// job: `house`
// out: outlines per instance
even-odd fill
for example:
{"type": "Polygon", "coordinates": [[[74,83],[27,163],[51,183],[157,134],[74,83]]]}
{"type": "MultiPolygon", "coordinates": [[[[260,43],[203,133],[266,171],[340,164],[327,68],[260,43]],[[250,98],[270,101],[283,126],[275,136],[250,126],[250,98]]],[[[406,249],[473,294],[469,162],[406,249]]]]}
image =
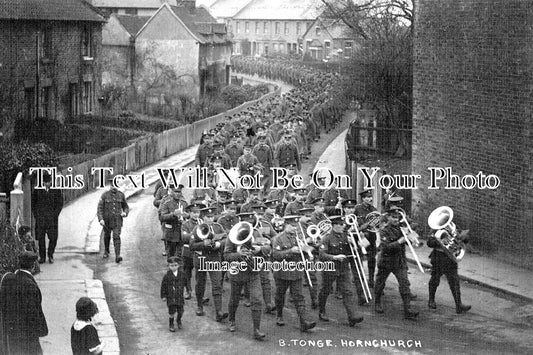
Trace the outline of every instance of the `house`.
{"type": "Polygon", "coordinates": [[[151,16],[156,13],[163,3],[168,3],[171,5],[176,6],[180,0],[89,0],[93,6],[101,10],[108,15],[112,14],[123,15],[146,16],[151,16]]]}
{"type": "MultiPolygon", "coordinates": [[[[234,48],[234,54],[249,55],[279,53],[285,54],[298,52],[298,46],[299,40],[317,17],[320,4],[320,0],[253,0],[230,18],[226,20],[228,31],[233,34],[234,48]]],[[[211,7],[216,7],[216,3],[211,7]]]]}
{"type": "Polygon", "coordinates": [[[175,94],[184,94],[198,98],[210,92],[219,90],[229,82],[230,73],[231,43],[228,38],[225,25],[217,22],[204,7],[195,8],[195,1],[182,1],[178,7],[164,3],[153,16],[149,17],[112,15],[104,30],[103,46],[106,58],[106,65],[103,81],[108,82],[115,82],[119,80],[129,81],[137,93],[145,93],[150,96],[161,95],[171,92],[175,94]]]}
{"type": "Polygon", "coordinates": [[[215,0],[211,5],[207,7],[211,15],[217,19],[220,23],[225,23],[229,26],[232,18],[240,11],[254,0],[215,0]]]}
{"type": "Polygon", "coordinates": [[[4,112],[6,107],[14,117],[32,120],[40,118],[63,121],[71,115],[90,113],[94,112],[99,108],[94,98],[99,97],[100,87],[100,66],[102,25],[106,21],[91,5],[81,0],[0,0],[0,77],[0,83],[4,97],[8,92],[10,97],[9,101],[4,100],[4,112]]]}
{"type": "Polygon", "coordinates": [[[319,61],[337,61],[341,59],[346,59],[352,57],[354,50],[358,49],[358,44],[351,32],[349,27],[340,20],[327,19],[317,18],[309,27],[307,31],[304,33],[302,42],[304,58],[319,61]]]}

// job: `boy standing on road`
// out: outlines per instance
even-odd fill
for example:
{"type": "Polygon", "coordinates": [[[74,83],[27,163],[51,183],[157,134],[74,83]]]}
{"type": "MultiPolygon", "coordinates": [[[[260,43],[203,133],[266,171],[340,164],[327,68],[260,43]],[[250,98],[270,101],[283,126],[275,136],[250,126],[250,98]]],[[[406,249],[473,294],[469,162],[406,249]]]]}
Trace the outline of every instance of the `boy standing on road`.
{"type": "Polygon", "coordinates": [[[162,279],[160,294],[162,300],[167,303],[169,318],[169,332],[175,332],[174,320],[175,316],[178,329],[182,328],[181,318],[182,318],[184,307],[184,299],[183,295],[185,282],[183,271],[183,264],[180,262],[179,257],[172,256],[167,259],[169,269],[162,279]]]}

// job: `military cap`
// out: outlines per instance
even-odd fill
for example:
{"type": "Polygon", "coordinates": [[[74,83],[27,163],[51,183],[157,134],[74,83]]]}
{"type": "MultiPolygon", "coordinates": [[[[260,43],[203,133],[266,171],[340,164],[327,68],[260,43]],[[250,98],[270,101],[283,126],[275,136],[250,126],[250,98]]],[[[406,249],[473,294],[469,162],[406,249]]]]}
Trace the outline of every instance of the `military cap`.
{"type": "Polygon", "coordinates": [[[284,216],[283,218],[285,222],[285,223],[292,224],[298,223],[301,216],[297,215],[290,215],[288,216],[284,216]]]}
{"type": "Polygon", "coordinates": [[[399,196],[391,196],[393,197],[389,197],[388,200],[389,203],[399,203],[403,201],[403,197],[399,196]]]}
{"type": "Polygon", "coordinates": [[[387,210],[386,212],[389,213],[394,213],[398,212],[402,210],[401,208],[395,205],[391,205],[387,210]]]}
{"type": "Polygon", "coordinates": [[[205,216],[213,216],[217,214],[217,208],[213,207],[209,207],[201,209],[201,214],[205,216]]]}
{"type": "Polygon", "coordinates": [[[213,149],[223,149],[223,145],[219,143],[215,143],[214,145],[213,143],[213,149]]]}
{"type": "Polygon", "coordinates": [[[170,183],[169,186],[170,189],[172,190],[176,190],[181,191],[184,187],[184,185],[182,184],[178,184],[177,187],[174,183],[170,183]]]}
{"type": "Polygon", "coordinates": [[[294,164],[287,164],[282,167],[286,169],[290,169],[292,170],[296,169],[296,165],[294,164]]]}
{"type": "Polygon", "coordinates": [[[269,208],[274,208],[274,209],[281,203],[277,200],[269,200],[264,202],[264,205],[269,208]]]}
{"type": "Polygon", "coordinates": [[[203,204],[195,201],[186,208],[187,211],[200,211],[204,208],[207,207],[203,204]]]}
{"type": "Polygon", "coordinates": [[[254,217],[254,212],[242,212],[244,213],[240,213],[239,212],[238,217],[242,219],[246,219],[254,217]]]}
{"type": "Polygon", "coordinates": [[[224,204],[225,208],[237,209],[238,205],[236,201],[232,199],[227,201],[224,204]]]}
{"type": "Polygon", "coordinates": [[[267,208],[267,206],[263,204],[257,204],[252,206],[253,211],[261,214],[265,212],[267,208]]]}
{"type": "Polygon", "coordinates": [[[313,205],[325,205],[326,203],[324,198],[319,197],[319,198],[314,199],[312,202],[313,205]]]}
{"type": "Polygon", "coordinates": [[[249,143],[245,143],[247,144],[244,144],[243,148],[250,149],[254,148],[253,147],[253,145],[249,143]]]}
{"type": "Polygon", "coordinates": [[[343,208],[344,207],[345,208],[355,207],[357,204],[356,200],[350,199],[346,200],[342,203],[343,208]]]}
{"type": "Polygon", "coordinates": [[[373,191],[373,189],[364,189],[363,191],[359,192],[359,196],[361,197],[365,197],[367,195],[371,195],[373,191]]]}
{"type": "Polygon", "coordinates": [[[329,217],[330,220],[332,224],[346,224],[344,216],[338,215],[335,216],[333,216],[329,217]]]}
{"type": "Polygon", "coordinates": [[[306,215],[311,213],[314,212],[314,209],[310,207],[305,207],[298,210],[298,212],[302,215],[306,215]]]}

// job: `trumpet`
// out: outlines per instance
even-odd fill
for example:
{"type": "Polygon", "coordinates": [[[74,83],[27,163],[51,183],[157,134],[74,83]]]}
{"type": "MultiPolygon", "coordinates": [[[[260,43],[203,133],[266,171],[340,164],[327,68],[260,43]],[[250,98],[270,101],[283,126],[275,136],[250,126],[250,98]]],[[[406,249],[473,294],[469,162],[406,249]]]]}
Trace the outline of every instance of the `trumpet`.
{"type": "Polygon", "coordinates": [[[366,255],[367,253],[366,247],[370,245],[370,244],[367,239],[362,237],[358,227],[357,216],[354,214],[350,214],[345,216],[345,218],[346,224],[350,226],[349,232],[353,229],[355,232],[358,238],[358,243],[361,248],[362,253],[366,255]]]}
{"type": "MultiPolygon", "coordinates": [[[[354,249],[355,241],[352,232],[348,230],[348,237],[349,241],[348,243],[350,247],[351,253],[355,263],[356,268],[358,275],[359,281],[362,287],[364,296],[367,303],[372,299],[372,295],[368,283],[365,273],[363,265],[362,260],[356,247],[354,249]]],[[[357,228],[356,231],[360,239],[359,233],[357,228]]],[[[355,224],[357,221],[355,218],[355,224]]],[[[347,216],[353,216],[349,215],[347,216]]],[[[348,225],[348,220],[347,223],[348,225]]]]}
{"type": "Polygon", "coordinates": [[[405,223],[406,227],[400,226],[401,231],[410,250],[416,262],[419,269],[422,273],[425,273],[420,261],[414,249],[416,247],[422,245],[418,238],[418,234],[412,230],[411,226],[408,222],[406,213],[403,209],[399,208],[398,211],[402,217],[399,224],[405,223]]]}

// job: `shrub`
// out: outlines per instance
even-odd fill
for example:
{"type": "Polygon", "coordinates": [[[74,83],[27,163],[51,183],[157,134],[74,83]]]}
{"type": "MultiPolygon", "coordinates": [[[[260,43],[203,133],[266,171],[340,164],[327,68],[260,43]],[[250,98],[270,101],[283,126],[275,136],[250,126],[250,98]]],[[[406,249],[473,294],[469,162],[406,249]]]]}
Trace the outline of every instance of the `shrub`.
{"type": "Polygon", "coordinates": [[[240,105],[248,100],[248,95],[247,91],[246,86],[241,87],[233,84],[225,87],[221,92],[221,96],[225,103],[226,103],[232,108],[236,107],[240,105]]]}
{"type": "Polygon", "coordinates": [[[6,220],[0,220],[0,279],[6,272],[14,272],[18,267],[18,256],[24,249],[22,244],[15,232],[14,228],[9,225],[6,220]]]}

